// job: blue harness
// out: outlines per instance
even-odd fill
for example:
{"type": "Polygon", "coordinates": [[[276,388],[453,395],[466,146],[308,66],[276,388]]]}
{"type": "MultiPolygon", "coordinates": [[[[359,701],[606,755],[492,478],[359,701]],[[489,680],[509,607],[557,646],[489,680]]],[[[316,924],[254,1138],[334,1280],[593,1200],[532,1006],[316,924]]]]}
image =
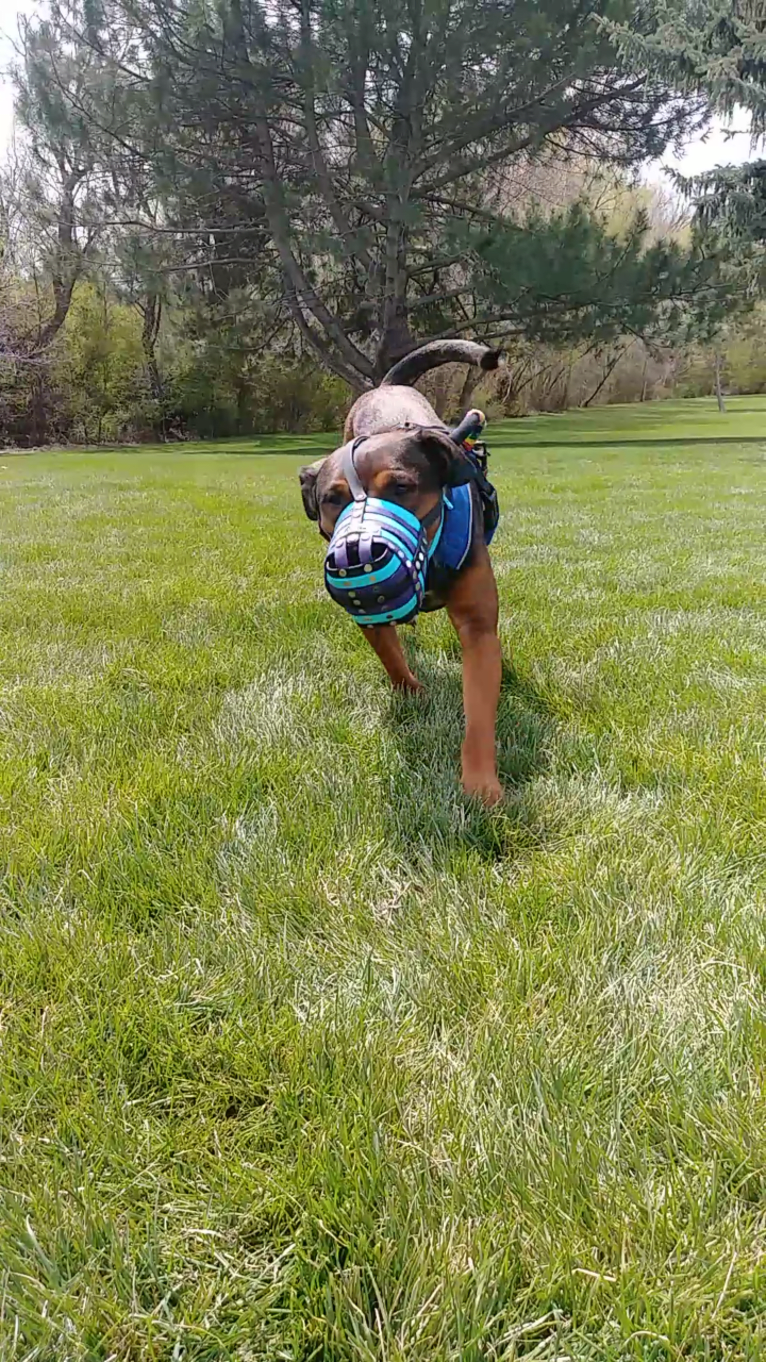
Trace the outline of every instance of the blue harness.
{"type": "Polygon", "coordinates": [[[426,580],[426,595],[421,609],[426,612],[439,608],[442,602],[439,598],[454,577],[463,567],[469,555],[474,538],[475,519],[478,514],[483,519],[482,530],[484,540],[487,545],[491,544],[498,522],[486,516],[472,485],[469,483],[444,491],[444,513],[439,541],[429,562],[426,580]]]}
{"type": "Polygon", "coordinates": [[[462,567],[469,553],[473,536],[474,514],[474,503],[470,483],[452,489],[444,494],[444,502],[445,510],[440,540],[432,559],[433,566],[456,572],[462,567]]]}

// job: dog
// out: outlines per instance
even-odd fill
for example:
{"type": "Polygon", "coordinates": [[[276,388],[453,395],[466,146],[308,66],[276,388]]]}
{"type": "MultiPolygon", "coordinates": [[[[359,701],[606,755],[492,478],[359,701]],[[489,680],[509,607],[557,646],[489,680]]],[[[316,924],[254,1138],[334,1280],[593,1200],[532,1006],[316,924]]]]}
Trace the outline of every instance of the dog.
{"type": "Polygon", "coordinates": [[[426,371],[449,362],[464,362],[490,371],[500,364],[500,353],[471,341],[433,342],[411,352],[388,372],[378,387],[359,396],[347,416],[342,448],[298,472],[304,510],[330,545],[325,562],[326,583],[331,595],[357,619],[395,688],[416,693],[423,689],[407,662],[397,632],[396,623],[411,621],[419,610],[446,609],[462,646],[465,734],[462,749],[462,783],[465,793],[491,807],[503,798],[497,771],[495,735],[502,666],[498,627],[498,592],[489,554],[482,490],[474,462],[459,443],[465,421],[451,434],[425,397],[411,386],[426,371]]]}

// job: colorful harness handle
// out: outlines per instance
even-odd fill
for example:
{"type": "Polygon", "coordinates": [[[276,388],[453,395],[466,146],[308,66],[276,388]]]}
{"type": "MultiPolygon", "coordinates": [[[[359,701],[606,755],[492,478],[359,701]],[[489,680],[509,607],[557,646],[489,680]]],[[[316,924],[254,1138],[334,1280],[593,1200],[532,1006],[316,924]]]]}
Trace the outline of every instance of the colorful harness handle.
{"type": "Polygon", "coordinates": [[[457,427],[450,431],[450,438],[466,452],[470,454],[475,446],[480,440],[487,423],[487,419],[483,412],[478,409],[471,409],[464,417],[457,427]]]}

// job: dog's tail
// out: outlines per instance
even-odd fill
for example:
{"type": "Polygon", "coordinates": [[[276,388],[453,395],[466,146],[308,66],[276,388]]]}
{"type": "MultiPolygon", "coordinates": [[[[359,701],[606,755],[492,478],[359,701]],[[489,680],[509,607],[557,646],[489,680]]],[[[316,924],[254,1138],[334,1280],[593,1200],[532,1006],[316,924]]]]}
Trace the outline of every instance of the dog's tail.
{"type": "Polygon", "coordinates": [[[496,370],[499,366],[502,352],[477,343],[465,340],[444,340],[430,342],[414,350],[392,367],[381,381],[381,386],[401,385],[410,386],[427,371],[448,363],[464,363],[479,367],[485,371],[496,370]]]}

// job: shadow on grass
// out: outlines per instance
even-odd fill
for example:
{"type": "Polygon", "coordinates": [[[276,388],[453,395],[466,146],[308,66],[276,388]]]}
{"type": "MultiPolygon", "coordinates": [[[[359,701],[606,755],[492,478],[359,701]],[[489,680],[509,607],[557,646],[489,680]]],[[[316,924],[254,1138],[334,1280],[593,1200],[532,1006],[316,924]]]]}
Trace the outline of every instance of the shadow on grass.
{"type": "MultiPolygon", "coordinates": [[[[534,449],[583,450],[591,448],[658,449],[667,446],[727,445],[766,445],[766,435],[759,437],[708,434],[673,437],[658,435],[654,438],[620,438],[619,433],[597,438],[573,431],[555,440],[541,440],[531,436],[528,440],[517,442],[534,449]]],[[[497,441],[498,453],[514,448],[514,441],[497,441]]]]}
{"type": "MultiPolygon", "coordinates": [[[[471,847],[488,860],[503,858],[538,847],[546,836],[528,796],[531,783],[548,768],[556,736],[556,721],[549,704],[530,679],[519,674],[510,662],[504,661],[497,727],[498,767],[506,798],[498,808],[490,811],[463,796],[460,787],[460,763],[463,732],[462,679],[459,669],[418,656],[415,670],[426,687],[426,697],[392,696],[389,735],[408,775],[393,791],[385,822],[407,858],[416,850],[444,868],[461,848],[471,847]]],[[[448,654],[460,661],[460,651],[456,642],[448,654]]]]}
{"type": "Polygon", "coordinates": [[[228,457],[257,459],[262,458],[284,457],[308,458],[308,462],[331,453],[339,447],[340,437],[329,434],[294,436],[285,435],[273,437],[258,436],[248,439],[199,441],[193,443],[146,447],[188,455],[212,456],[218,453],[228,457]]]}
{"type": "Polygon", "coordinates": [[[766,414],[766,403],[763,402],[758,405],[749,405],[743,404],[737,400],[735,405],[728,407],[724,413],[713,412],[717,415],[731,416],[735,418],[743,413],[763,415],[766,414]]]}

